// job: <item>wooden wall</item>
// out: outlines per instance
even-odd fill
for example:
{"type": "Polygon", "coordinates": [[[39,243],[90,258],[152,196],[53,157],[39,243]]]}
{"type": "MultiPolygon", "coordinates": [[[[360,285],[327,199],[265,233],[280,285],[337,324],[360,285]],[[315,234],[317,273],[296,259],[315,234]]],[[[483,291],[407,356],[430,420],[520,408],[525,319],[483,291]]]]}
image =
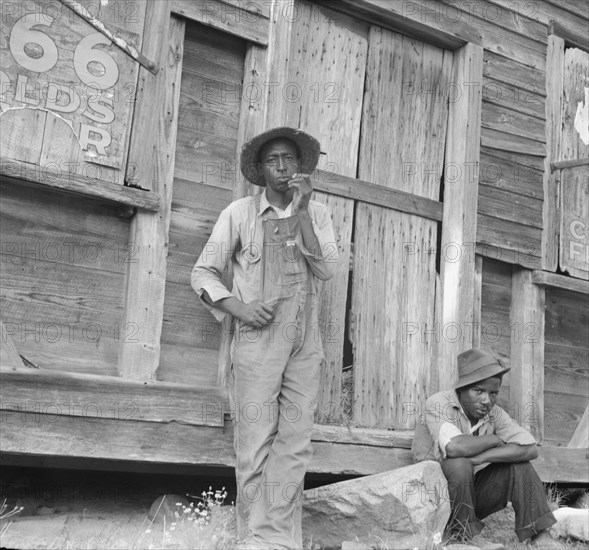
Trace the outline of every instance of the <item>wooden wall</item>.
{"type": "Polygon", "coordinates": [[[18,183],[2,183],[0,206],[2,245],[0,264],[2,317],[20,353],[44,369],[110,375],[117,374],[119,342],[136,338],[139,327],[122,323],[125,271],[130,262],[137,261],[136,250],[129,243],[129,220],[120,218],[121,207],[109,205],[85,198],[65,195],[55,191],[18,183]]]}
{"type": "Polygon", "coordinates": [[[589,398],[589,345],[587,330],[589,322],[589,301],[587,297],[567,290],[546,288],[545,357],[544,371],[545,375],[544,411],[545,419],[545,443],[566,447],[588,404],[589,398]]]}
{"type": "Polygon", "coordinates": [[[195,22],[188,22],[186,28],[179,107],[173,194],[171,207],[168,260],[161,345],[162,351],[157,376],[158,380],[201,385],[214,385],[217,381],[218,352],[221,340],[221,327],[200,303],[190,284],[191,271],[208,238],[220,211],[231,202],[237,179],[236,160],[237,137],[241,100],[241,85],[244,74],[245,44],[243,40],[195,22]]]}

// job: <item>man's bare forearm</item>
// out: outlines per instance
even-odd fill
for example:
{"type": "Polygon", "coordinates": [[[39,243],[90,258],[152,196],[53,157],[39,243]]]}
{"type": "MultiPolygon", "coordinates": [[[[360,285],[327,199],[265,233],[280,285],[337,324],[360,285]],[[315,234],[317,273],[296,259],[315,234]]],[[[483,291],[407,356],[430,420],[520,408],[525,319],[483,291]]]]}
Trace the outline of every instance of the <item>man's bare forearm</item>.
{"type": "Polygon", "coordinates": [[[504,445],[503,441],[497,436],[493,434],[480,436],[462,435],[453,437],[446,447],[446,453],[449,458],[466,457],[471,457],[498,446],[504,445]]]}
{"type": "Polygon", "coordinates": [[[299,218],[301,234],[304,246],[308,250],[315,256],[321,256],[320,244],[314,231],[310,215],[308,210],[298,211],[297,214],[299,218]]]}
{"type": "Polygon", "coordinates": [[[468,457],[474,465],[486,463],[510,463],[525,462],[536,459],[538,455],[536,445],[528,445],[509,444],[489,449],[475,456],[468,457]]]}

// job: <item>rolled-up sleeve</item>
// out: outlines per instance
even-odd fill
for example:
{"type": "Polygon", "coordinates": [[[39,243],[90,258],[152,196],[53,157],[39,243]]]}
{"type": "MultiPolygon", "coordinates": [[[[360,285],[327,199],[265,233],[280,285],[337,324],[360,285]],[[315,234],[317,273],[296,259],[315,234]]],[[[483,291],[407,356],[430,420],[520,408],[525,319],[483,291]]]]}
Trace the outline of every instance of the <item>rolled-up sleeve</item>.
{"type": "Polygon", "coordinates": [[[222,321],[227,314],[219,309],[208,303],[202,298],[205,290],[213,303],[233,295],[222,282],[222,277],[229,264],[238,244],[237,232],[230,207],[222,211],[214,227],[211,235],[192,271],[191,278],[191,285],[201,300],[203,304],[214,316],[218,321],[222,321]]]}
{"type": "Polygon", "coordinates": [[[522,427],[514,420],[513,420],[505,410],[497,406],[495,406],[492,412],[495,423],[495,433],[504,443],[509,444],[527,445],[536,444],[536,441],[532,434],[522,427]]]}
{"type": "Polygon", "coordinates": [[[299,248],[307,260],[313,274],[320,280],[328,280],[333,276],[337,264],[339,260],[339,255],[334,233],[332,221],[325,205],[315,202],[311,218],[312,226],[320,248],[320,254],[315,254],[308,250],[302,243],[298,243],[299,248]]]}

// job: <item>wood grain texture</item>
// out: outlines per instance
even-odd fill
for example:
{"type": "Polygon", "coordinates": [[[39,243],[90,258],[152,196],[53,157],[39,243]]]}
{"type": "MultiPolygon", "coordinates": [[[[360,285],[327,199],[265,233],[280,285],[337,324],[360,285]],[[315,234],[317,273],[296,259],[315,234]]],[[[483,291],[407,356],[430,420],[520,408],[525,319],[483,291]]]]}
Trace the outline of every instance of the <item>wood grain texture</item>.
{"type": "Polygon", "coordinates": [[[544,288],[533,284],[531,271],[524,269],[516,269],[512,275],[512,300],[510,312],[510,324],[516,328],[516,337],[511,340],[510,404],[513,408],[534,411],[530,414],[524,414],[520,420],[520,424],[534,435],[539,443],[544,438],[544,347],[545,337],[544,333],[545,325],[544,313],[545,297],[544,288]]]}
{"type": "Polygon", "coordinates": [[[192,22],[187,22],[178,113],[178,130],[173,193],[171,199],[171,209],[162,331],[160,364],[157,373],[158,379],[179,382],[187,380],[195,384],[215,385],[218,381],[218,369],[226,370],[226,346],[217,354],[221,342],[221,326],[202,305],[190,285],[190,274],[209,236],[221,210],[231,202],[237,178],[236,153],[246,44],[240,39],[192,22]],[[217,363],[223,359],[223,367],[217,363]]]}
{"type": "Polygon", "coordinates": [[[580,449],[589,447],[589,406],[588,406],[582,416],[572,436],[567,445],[568,448],[575,448],[580,449]]]}
{"type": "Polygon", "coordinates": [[[0,157],[0,183],[9,181],[27,184],[33,184],[62,191],[66,193],[91,197],[107,202],[129,206],[156,213],[160,207],[160,200],[156,195],[147,191],[123,186],[108,180],[103,180],[92,177],[79,176],[65,171],[58,165],[46,164],[42,170],[37,166],[0,157]]]}
{"type": "MultiPolygon", "coordinates": [[[[21,413],[10,410],[2,410],[3,429],[0,433],[0,446],[5,454],[19,453],[27,457],[44,456],[49,459],[66,456],[120,461],[122,455],[126,460],[139,461],[145,464],[166,463],[180,467],[184,465],[209,465],[234,467],[233,430],[228,424],[223,428],[180,424],[176,422],[164,423],[128,420],[123,422],[114,419],[100,418],[62,417],[48,413],[25,412],[21,413]]],[[[308,472],[359,476],[376,474],[412,464],[413,460],[409,449],[338,443],[313,441],[314,453],[308,472]]],[[[542,482],[589,483],[587,450],[539,447],[539,457],[533,464],[542,482]]]]}
{"type": "Polygon", "coordinates": [[[119,370],[122,377],[143,380],[154,379],[160,361],[162,325],[164,305],[167,248],[173,181],[180,87],[185,26],[184,21],[178,18],[164,19],[170,29],[162,35],[168,39],[160,45],[167,56],[163,58],[158,86],[162,86],[159,125],[155,142],[157,153],[153,168],[154,191],[161,197],[162,207],[160,214],[137,213],[131,224],[131,239],[138,247],[138,262],[129,265],[126,276],[124,319],[125,323],[132,321],[138,325],[139,332],[135,341],[122,341],[120,348],[119,370]]]}
{"type": "Polygon", "coordinates": [[[266,10],[256,9],[257,3],[246,3],[222,0],[208,0],[204,2],[193,2],[189,0],[173,0],[171,8],[174,13],[189,19],[263,46],[268,44],[268,18],[266,10]]]}
{"type": "Polygon", "coordinates": [[[89,375],[47,371],[43,369],[28,369],[24,371],[0,373],[0,379],[2,383],[0,397],[2,408],[22,412],[32,412],[63,415],[67,417],[106,418],[122,421],[129,420],[167,423],[174,422],[193,425],[223,426],[224,415],[227,410],[225,394],[214,387],[156,382],[146,383],[138,381],[123,380],[118,377],[89,375]]]}
{"type": "MultiPolygon", "coordinates": [[[[474,251],[469,255],[467,246],[473,246],[477,239],[477,215],[480,143],[481,89],[483,66],[483,51],[481,47],[469,44],[454,53],[453,80],[458,86],[467,89],[466,84],[478,83],[479,85],[469,89],[469,93],[464,95],[461,100],[450,104],[447,137],[445,148],[445,163],[461,167],[452,182],[445,180],[444,193],[444,209],[441,240],[442,251],[453,249],[455,254],[441,258],[440,270],[442,299],[442,327],[454,324],[460,327],[472,326],[474,291],[474,251]]],[[[441,343],[440,354],[440,389],[444,390],[452,388],[457,377],[456,358],[458,354],[471,347],[465,338],[444,338],[441,343]]]]}
{"type": "MultiPolygon", "coordinates": [[[[430,377],[433,366],[433,338],[427,331],[434,331],[435,273],[435,255],[437,227],[432,221],[360,202],[356,207],[354,269],[352,292],[353,340],[355,367],[353,417],[355,422],[364,425],[403,429],[414,428],[415,417],[408,413],[425,400],[430,387],[430,377]]],[[[448,110],[443,97],[451,78],[452,54],[374,26],[370,30],[358,173],[359,177],[372,183],[432,199],[439,198],[448,110]]]]}
{"type": "Polygon", "coordinates": [[[587,282],[561,275],[539,270],[535,270],[532,274],[532,279],[535,284],[553,287],[572,291],[584,294],[589,294],[589,285],[587,282]]]}
{"type": "Polygon", "coordinates": [[[560,229],[559,268],[564,272],[579,279],[589,280],[589,228],[587,222],[589,218],[589,175],[587,166],[577,166],[577,167],[561,170],[560,185],[560,214],[561,218],[560,229]]]}
{"type": "Polygon", "coordinates": [[[4,323],[0,320],[1,337],[0,356],[0,363],[3,368],[18,369],[24,368],[24,364],[19,354],[15,344],[11,336],[4,323]]]}
{"type": "Polygon", "coordinates": [[[547,61],[547,76],[546,87],[547,91],[546,110],[546,139],[547,147],[543,179],[544,198],[543,209],[543,219],[544,227],[542,235],[542,269],[555,272],[558,264],[560,223],[560,206],[558,198],[559,186],[557,179],[558,174],[553,174],[550,169],[550,163],[561,160],[562,116],[564,69],[564,39],[552,35],[548,38],[547,61]]]}
{"type": "Polygon", "coordinates": [[[363,426],[399,429],[412,429],[416,420],[413,411],[425,401],[429,388],[433,357],[432,340],[437,337],[434,322],[435,282],[435,255],[423,251],[435,250],[437,230],[433,223],[405,214],[400,214],[383,208],[359,203],[356,210],[354,269],[352,292],[353,338],[355,368],[354,379],[353,421],[363,426]],[[421,247],[415,255],[414,247],[421,247]]]}

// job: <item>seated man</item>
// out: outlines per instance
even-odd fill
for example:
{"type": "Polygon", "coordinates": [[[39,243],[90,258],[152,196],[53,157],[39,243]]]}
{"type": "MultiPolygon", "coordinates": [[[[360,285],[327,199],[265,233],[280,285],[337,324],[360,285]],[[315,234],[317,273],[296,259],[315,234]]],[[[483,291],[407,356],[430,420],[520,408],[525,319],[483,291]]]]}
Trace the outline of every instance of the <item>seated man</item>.
{"type": "MultiPolygon", "coordinates": [[[[536,441],[530,433],[521,427],[496,403],[503,376],[507,371],[491,353],[475,348],[462,353],[457,357],[459,377],[455,390],[438,392],[426,401],[425,413],[416,427],[412,450],[416,461],[435,460],[440,462],[442,470],[448,482],[448,492],[452,508],[452,515],[449,525],[451,532],[463,540],[470,540],[481,532],[484,526],[481,519],[504,508],[510,500],[515,511],[515,530],[520,542],[530,538],[540,548],[564,548],[549,535],[548,528],[557,521],[548,506],[543,485],[530,461],[537,457],[536,441]]],[[[500,548],[501,544],[486,547],[500,548]]]]}

